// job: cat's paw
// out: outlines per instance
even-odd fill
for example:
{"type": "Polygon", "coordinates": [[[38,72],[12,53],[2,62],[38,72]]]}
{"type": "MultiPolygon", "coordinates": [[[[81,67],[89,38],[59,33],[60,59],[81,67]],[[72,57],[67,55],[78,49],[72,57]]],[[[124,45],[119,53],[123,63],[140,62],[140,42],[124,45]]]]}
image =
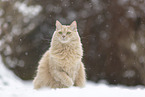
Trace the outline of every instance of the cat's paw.
{"type": "Polygon", "coordinates": [[[68,87],[70,87],[74,85],[74,83],[72,79],[70,79],[66,81],[65,85],[68,87]]]}

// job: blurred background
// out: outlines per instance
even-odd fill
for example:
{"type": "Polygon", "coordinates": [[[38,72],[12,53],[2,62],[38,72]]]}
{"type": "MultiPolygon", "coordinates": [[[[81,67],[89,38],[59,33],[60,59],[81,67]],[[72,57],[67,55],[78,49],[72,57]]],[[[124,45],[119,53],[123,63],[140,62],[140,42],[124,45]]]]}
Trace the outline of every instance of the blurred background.
{"type": "Polygon", "coordinates": [[[78,24],[78,29],[83,45],[84,50],[84,54],[83,61],[85,65],[87,74],[87,79],[92,81],[97,82],[101,80],[106,80],[110,84],[120,84],[130,86],[141,85],[145,85],[145,0],[0,0],[0,53],[3,61],[6,67],[13,71],[17,76],[24,80],[31,80],[35,75],[38,64],[38,62],[45,51],[49,48],[51,40],[52,35],[55,30],[55,21],[58,20],[63,24],[69,24],[73,21],[76,20],[78,24]]]}

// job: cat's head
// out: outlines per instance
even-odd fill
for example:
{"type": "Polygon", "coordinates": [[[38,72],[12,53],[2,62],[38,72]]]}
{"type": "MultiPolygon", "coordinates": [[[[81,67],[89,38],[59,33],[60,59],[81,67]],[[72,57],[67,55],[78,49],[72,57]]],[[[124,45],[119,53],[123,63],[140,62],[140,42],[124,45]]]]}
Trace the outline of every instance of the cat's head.
{"type": "Polygon", "coordinates": [[[56,39],[62,43],[69,43],[69,42],[77,40],[79,37],[77,30],[77,25],[76,21],[74,21],[70,24],[72,25],[62,25],[57,19],[56,24],[56,30],[54,34],[56,39]]]}

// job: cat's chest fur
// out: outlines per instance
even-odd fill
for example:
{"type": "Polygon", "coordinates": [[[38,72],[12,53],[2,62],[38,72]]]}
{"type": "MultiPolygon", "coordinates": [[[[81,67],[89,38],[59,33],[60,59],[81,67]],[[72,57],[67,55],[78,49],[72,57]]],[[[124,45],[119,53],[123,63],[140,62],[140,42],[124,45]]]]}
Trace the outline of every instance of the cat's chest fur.
{"type": "Polygon", "coordinates": [[[73,79],[74,79],[77,72],[80,67],[81,60],[82,56],[82,50],[81,46],[77,45],[72,45],[74,46],[69,45],[65,45],[65,46],[60,44],[58,45],[54,48],[50,48],[50,65],[53,64],[53,66],[52,67],[57,69],[57,70],[65,72],[73,79]]]}
{"type": "Polygon", "coordinates": [[[82,50],[81,44],[76,44],[78,43],[74,44],[71,45],[70,44],[68,45],[59,44],[54,46],[56,47],[51,47],[50,49],[50,53],[51,57],[55,59],[55,61],[60,61],[60,63],[74,63],[78,61],[81,61],[83,51],[82,50]]]}

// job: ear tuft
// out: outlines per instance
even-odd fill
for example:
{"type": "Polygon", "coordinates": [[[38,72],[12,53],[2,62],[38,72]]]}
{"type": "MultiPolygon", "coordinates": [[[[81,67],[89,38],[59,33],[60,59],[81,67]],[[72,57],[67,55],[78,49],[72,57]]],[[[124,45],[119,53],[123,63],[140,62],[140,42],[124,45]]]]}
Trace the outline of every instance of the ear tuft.
{"type": "Polygon", "coordinates": [[[57,19],[56,21],[56,29],[59,30],[60,30],[62,25],[57,19]]]}
{"type": "Polygon", "coordinates": [[[73,21],[70,26],[70,27],[72,31],[76,31],[77,27],[77,25],[76,21],[73,21]]]}

